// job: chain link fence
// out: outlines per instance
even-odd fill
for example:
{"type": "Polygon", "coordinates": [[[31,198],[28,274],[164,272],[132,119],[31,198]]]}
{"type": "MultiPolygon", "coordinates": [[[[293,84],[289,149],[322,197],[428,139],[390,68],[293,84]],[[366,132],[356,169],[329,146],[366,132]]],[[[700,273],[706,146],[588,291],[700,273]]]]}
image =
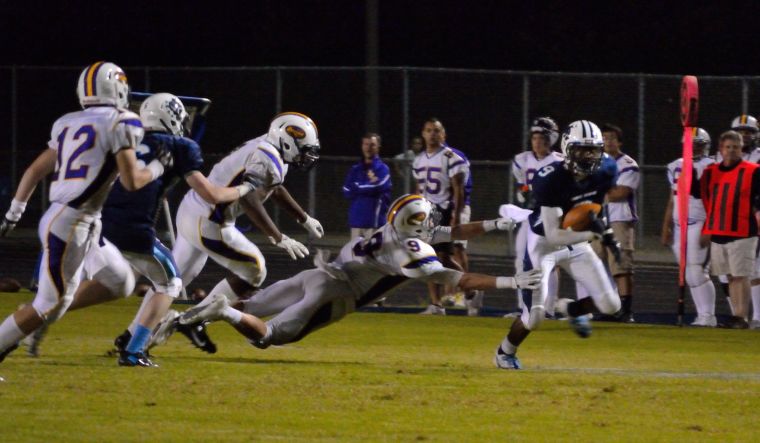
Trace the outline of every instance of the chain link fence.
{"type": "MultiPolygon", "coordinates": [[[[319,125],[324,157],[317,168],[310,174],[291,173],[287,186],[318,217],[329,231],[343,231],[346,227],[347,202],[341,196],[342,181],[351,163],[358,159],[360,138],[367,130],[379,131],[383,137],[382,155],[390,157],[405,150],[408,140],[419,133],[423,119],[435,115],[446,125],[448,142],[466,153],[473,162],[474,191],[473,210],[474,218],[494,217],[499,204],[510,201],[512,184],[508,161],[527,146],[529,121],[537,115],[550,115],[562,125],[584,117],[600,124],[611,121],[624,129],[623,150],[638,161],[644,173],[638,199],[641,218],[639,236],[657,236],[668,193],[663,165],[680,156],[679,75],[550,73],[391,67],[385,68],[259,67],[255,68],[125,67],[132,90],[208,97],[213,101],[203,144],[209,170],[214,161],[244,141],[265,132],[270,118],[279,111],[296,110],[310,115],[319,125]]],[[[53,120],[78,108],[75,86],[81,67],[0,66],[0,135],[0,153],[6,161],[0,163],[0,208],[3,212],[24,169],[46,145],[53,120]]],[[[760,99],[760,77],[700,77],[700,124],[716,138],[737,114],[751,112],[760,99]]],[[[45,192],[37,192],[22,223],[32,228],[47,204],[45,192]]],[[[394,196],[406,191],[403,175],[394,174],[394,196]]],[[[280,220],[288,228],[289,219],[280,220]]]]}

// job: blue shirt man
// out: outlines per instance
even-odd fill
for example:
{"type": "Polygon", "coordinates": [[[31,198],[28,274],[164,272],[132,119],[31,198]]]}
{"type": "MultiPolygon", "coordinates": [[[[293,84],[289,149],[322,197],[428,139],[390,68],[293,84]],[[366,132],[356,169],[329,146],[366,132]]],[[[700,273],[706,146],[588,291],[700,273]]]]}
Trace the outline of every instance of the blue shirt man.
{"type": "Polygon", "coordinates": [[[362,160],[351,167],[345,180],[343,188],[343,194],[350,202],[348,221],[352,238],[360,236],[368,238],[375,229],[383,225],[390,201],[390,192],[392,185],[389,168],[379,157],[379,149],[381,145],[381,137],[375,133],[367,133],[362,139],[362,160]]]}

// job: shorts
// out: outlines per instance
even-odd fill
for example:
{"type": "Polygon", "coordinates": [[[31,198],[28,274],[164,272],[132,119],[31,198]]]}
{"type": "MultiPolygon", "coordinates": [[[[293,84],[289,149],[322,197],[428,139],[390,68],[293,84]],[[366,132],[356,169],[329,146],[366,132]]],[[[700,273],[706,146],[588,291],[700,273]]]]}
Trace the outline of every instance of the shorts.
{"type": "Polygon", "coordinates": [[[711,261],[711,274],[716,275],[726,274],[736,277],[749,277],[753,275],[756,254],[755,253],[758,237],[751,237],[749,238],[742,238],[723,244],[713,242],[710,249],[711,261]]]}
{"type": "Polygon", "coordinates": [[[616,262],[613,255],[608,251],[606,247],[602,246],[600,241],[594,241],[592,244],[595,251],[601,258],[607,262],[611,275],[616,276],[628,274],[633,274],[633,256],[635,241],[635,222],[625,222],[621,221],[610,223],[615,238],[620,244],[621,259],[619,264],[616,262]]]}
{"type": "MultiPolygon", "coordinates": [[[[434,205],[436,210],[441,213],[441,220],[439,224],[441,226],[451,226],[452,213],[453,211],[450,205],[449,208],[445,209],[438,205],[434,205]]],[[[434,250],[438,253],[441,253],[451,255],[453,254],[453,242],[445,242],[443,243],[439,243],[432,245],[434,250]]]]}
{"type": "MultiPolygon", "coordinates": [[[[468,205],[466,205],[461,213],[460,218],[460,224],[469,223],[471,218],[471,207],[468,205]]],[[[453,240],[454,245],[461,245],[462,248],[465,249],[467,248],[468,240],[453,240]]]]}

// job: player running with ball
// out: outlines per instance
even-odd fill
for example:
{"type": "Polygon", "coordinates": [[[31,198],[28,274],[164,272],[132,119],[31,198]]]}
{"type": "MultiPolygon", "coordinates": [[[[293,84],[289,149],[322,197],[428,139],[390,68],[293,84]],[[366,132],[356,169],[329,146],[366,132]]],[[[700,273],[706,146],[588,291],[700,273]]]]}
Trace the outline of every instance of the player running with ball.
{"type": "Polygon", "coordinates": [[[590,241],[597,238],[617,256],[619,249],[610,229],[603,218],[599,218],[592,212],[587,215],[591,220],[585,230],[562,229],[562,218],[575,207],[589,203],[601,205],[607,192],[615,183],[617,169],[615,160],[603,153],[602,133],[595,123],[585,120],[579,120],[570,124],[562,135],[561,148],[566,159],[546,165],[537,172],[532,184],[533,196],[536,208],[529,218],[530,228],[527,241],[527,253],[522,268],[527,271],[536,268],[543,270],[543,279],[540,291],[523,291],[523,314],[513,322],[509,332],[497,349],[494,361],[497,367],[503,369],[520,369],[521,365],[516,353],[518,347],[533,330],[539,326],[544,317],[544,303],[547,292],[547,282],[551,269],[559,265],[587,289],[591,297],[576,301],[561,299],[557,301],[556,310],[570,318],[570,324],[581,337],[589,337],[591,330],[587,314],[594,312],[613,314],[619,310],[621,305],[620,298],[611,285],[601,261],[591,248],[590,241]]]}

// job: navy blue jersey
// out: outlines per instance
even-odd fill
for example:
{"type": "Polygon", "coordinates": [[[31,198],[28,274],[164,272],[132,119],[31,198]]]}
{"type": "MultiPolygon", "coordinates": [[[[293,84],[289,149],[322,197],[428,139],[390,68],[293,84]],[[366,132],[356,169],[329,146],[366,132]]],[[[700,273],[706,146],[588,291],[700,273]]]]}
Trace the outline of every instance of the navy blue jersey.
{"type": "Polygon", "coordinates": [[[158,146],[162,145],[172,153],[174,163],[172,167],[164,171],[163,175],[139,190],[132,192],[126,190],[117,179],[102,210],[104,236],[119,248],[133,252],[152,253],[155,234],[154,227],[164,194],[178,181],[193,171],[199,171],[202,167],[203,161],[199,145],[191,139],[159,132],[147,132],[136,152],[138,161],[147,164],[153,160],[158,146]]]}
{"type": "Polygon", "coordinates": [[[573,207],[581,203],[588,202],[603,204],[606,193],[615,185],[617,177],[617,165],[614,159],[604,154],[599,169],[590,176],[577,182],[571,172],[567,169],[562,161],[557,161],[545,166],[538,171],[533,179],[532,186],[533,197],[536,203],[536,208],[529,218],[531,228],[537,235],[544,235],[544,229],[540,216],[540,207],[560,207],[565,214],[573,207]]]}

